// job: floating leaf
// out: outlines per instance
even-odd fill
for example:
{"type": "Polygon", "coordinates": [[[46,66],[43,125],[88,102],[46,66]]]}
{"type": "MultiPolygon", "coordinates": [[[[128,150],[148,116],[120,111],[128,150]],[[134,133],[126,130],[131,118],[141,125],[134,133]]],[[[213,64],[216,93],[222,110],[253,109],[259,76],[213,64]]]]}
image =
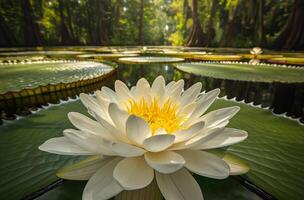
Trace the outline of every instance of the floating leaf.
{"type": "Polygon", "coordinates": [[[182,58],[164,57],[128,57],[126,58],[120,58],[118,61],[122,63],[129,64],[133,64],[150,63],[172,63],[181,62],[185,60],[182,58]]]}
{"type": "MultiPolygon", "coordinates": [[[[304,195],[303,187],[304,181],[304,127],[295,122],[285,118],[272,115],[270,111],[242,104],[224,100],[216,100],[211,109],[212,110],[224,107],[237,105],[241,107],[241,111],[231,120],[230,127],[247,130],[250,136],[242,143],[230,147],[226,150],[231,154],[237,156],[245,160],[250,166],[250,171],[244,177],[275,197],[279,199],[301,199],[304,195]]],[[[0,159],[0,199],[19,199],[39,190],[56,180],[55,171],[64,165],[73,162],[78,161],[80,157],[54,155],[39,151],[37,147],[49,138],[60,135],[63,129],[72,127],[66,116],[67,112],[72,111],[87,113],[79,101],[52,107],[30,116],[0,127],[0,150],[1,154],[0,159]]],[[[224,194],[227,199],[257,199],[258,197],[250,192],[233,179],[219,180],[206,179],[206,178],[195,176],[201,185],[206,198],[222,199],[224,194]]],[[[67,182],[42,196],[52,199],[80,199],[84,183],[75,181],[76,182],[65,186],[67,182]],[[64,198],[71,195],[73,198],[64,198]]]]}
{"type": "Polygon", "coordinates": [[[39,86],[44,86],[50,84],[69,83],[82,80],[86,80],[96,78],[106,73],[110,72],[113,68],[109,65],[101,63],[95,62],[74,62],[52,61],[46,61],[49,63],[43,63],[39,62],[37,63],[11,64],[12,65],[4,64],[0,64],[0,68],[1,72],[0,77],[0,94],[10,91],[18,91],[25,88],[35,88],[39,86]]]}
{"type": "Polygon", "coordinates": [[[271,63],[282,64],[298,65],[304,65],[304,57],[284,57],[280,58],[273,58],[266,60],[271,63]]]}
{"type": "Polygon", "coordinates": [[[211,108],[212,110],[235,105],[240,106],[240,112],[232,119],[228,126],[231,127],[246,130],[248,133],[248,138],[244,141],[238,144],[230,146],[227,150],[230,153],[239,157],[247,162],[250,166],[250,170],[244,177],[248,179],[255,184],[278,199],[288,199],[299,200],[303,198],[304,194],[303,186],[304,184],[304,126],[298,124],[298,122],[287,119],[283,117],[275,116],[268,110],[252,107],[242,103],[236,103],[231,101],[221,100],[217,100],[211,108]]]}
{"type": "Polygon", "coordinates": [[[241,64],[237,64],[209,63],[185,63],[181,64],[177,64],[177,68],[185,72],[192,73],[198,75],[206,76],[215,78],[246,81],[269,82],[286,82],[290,83],[299,82],[304,82],[304,69],[298,68],[288,68],[272,66],[260,65],[241,64]]]}

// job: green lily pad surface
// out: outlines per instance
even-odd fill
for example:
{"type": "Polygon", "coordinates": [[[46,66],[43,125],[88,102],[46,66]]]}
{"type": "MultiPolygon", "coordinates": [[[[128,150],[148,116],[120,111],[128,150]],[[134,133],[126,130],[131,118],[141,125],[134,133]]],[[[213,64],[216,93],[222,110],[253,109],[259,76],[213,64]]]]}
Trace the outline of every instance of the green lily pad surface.
{"type": "Polygon", "coordinates": [[[123,57],[133,57],[138,56],[138,54],[132,53],[108,53],[106,54],[87,54],[79,55],[76,57],[81,58],[96,58],[111,59],[115,59],[123,57]]]}
{"type": "Polygon", "coordinates": [[[185,60],[183,58],[165,57],[128,57],[126,58],[120,58],[118,61],[122,63],[131,64],[136,64],[153,63],[172,63],[181,62],[185,60]]]}
{"type": "Polygon", "coordinates": [[[194,54],[192,57],[192,59],[198,60],[215,61],[237,61],[242,59],[242,56],[236,55],[215,55],[217,54],[211,55],[202,55],[194,54]]]}
{"type": "Polygon", "coordinates": [[[8,52],[2,52],[1,51],[0,56],[12,56],[19,55],[17,56],[24,55],[71,55],[80,54],[83,52],[75,51],[67,51],[61,50],[58,50],[54,51],[30,51],[8,52]]]}
{"type": "MultiPolygon", "coordinates": [[[[244,187],[240,185],[238,181],[231,177],[227,179],[223,180],[219,180],[206,178],[195,175],[196,180],[200,185],[203,192],[204,198],[208,200],[223,200],[221,199],[230,200],[242,199],[251,200],[261,200],[261,198],[244,187]]],[[[62,185],[48,192],[36,199],[37,200],[48,200],[52,199],[63,200],[82,200],[82,193],[86,183],[85,181],[65,181],[62,185]]],[[[142,198],[145,197],[151,197],[152,195],[148,193],[145,195],[141,192],[142,196],[135,193],[132,199],[131,195],[126,196],[129,197],[129,200],[145,200],[148,198],[142,198]]],[[[115,199],[124,199],[122,198],[112,198],[115,199]]],[[[152,198],[149,198],[149,200],[152,200],[152,198]]]]}
{"type": "Polygon", "coordinates": [[[186,72],[195,74],[205,76],[222,79],[238,80],[245,81],[270,82],[286,82],[291,83],[300,82],[304,82],[304,68],[290,68],[273,66],[261,65],[240,64],[230,63],[232,64],[216,63],[183,63],[176,66],[179,70],[186,72]]]}
{"type": "Polygon", "coordinates": [[[98,77],[110,71],[114,68],[106,64],[95,62],[75,62],[49,61],[46,63],[41,62],[37,63],[13,64],[0,64],[0,94],[10,91],[17,91],[26,88],[33,88],[44,85],[50,84],[67,83],[86,79],[90,79],[98,77]]]}
{"type": "MultiPolygon", "coordinates": [[[[268,110],[257,108],[241,103],[218,99],[211,108],[212,110],[224,107],[237,105],[241,107],[241,111],[231,120],[229,127],[233,127],[246,130],[249,134],[248,139],[241,143],[228,148],[228,152],[240,157],[247,161],[252,169],[244,177],[275,197],[279,199],[291,199],[295,200],[300,199],[304,196],[303,186],[304,182],[304,127],[294,121],[281,117],[275,116],[268,110]]],[[[86,111],[79,101],[65,104],[54,106],[25,118],[4,125],[0,127],[0,199],[13,200],[22,198],[45,187],[57,179],[54,174],[56,170],[69,163],[77,161],[82,158],[71,156],[60,156],[39,151],[37,147],[47,139],[61,135],[63,129],[73,127],[68,121],[67,114],[70,111],[86,113],[86,111]]],[[[206,190],[205,196],[216,199],[230,198],[231,199],[257,199],[256,195],[250,192],[233,179],[221,180],[211,180],[195,176],[202,185],[203,191],[206,190]],[[221,188],[225,188],[225,197],[222,197],[221,188]],[[212,191],[219,191],[215,193],[212,191]]],[[[79,199],[84,183],[75,182],[66,184],[66,181],[64,184],[50,192],[47,196],[56,199],[70,199],[64,197],[70,196],[75,197],[71,199],[79,199]],[[68,195],[65,193],[74,191],[68,195]]]]}
{"type": "Polygon", "coordinates": [[[62,156],[46,153],[38,150],[38,146],[48,139],[54,137],[62,135],[63,129],[72,127],[67,118],[67,114],[69,111],[76,110],[85,114],[85,108],[77,101],[52,107],[48,109],[44,110],[25,118],[0,126],[0,199],[11,200],[18,200],[43,188],[58,179],[55,175],[55,171],[59,168],[65,165],[81,159],[81,157],[67,156],[62,156]]]}
{"type": "Polygon", "coordinates": [[[241,110],[231,121],[228,126],[248,131],[249,137],[243,142],[236,145],[232,145],[228,149],[229,152],[247,161],[250,165],[251,169],[244,177],[248,179],[255,184],[278,199],[288,199],[299,200],[303,198],[304,194],[303,186],[304,184],[304,126],[297,124],[299,123],[285,118],[272,115],[270,111],[259,108],[255,108],[242,103],[236,103],[231,101],[221,100],[217,100],[211,108],[212,110],[235,105],[240,106],[241,110]]]}

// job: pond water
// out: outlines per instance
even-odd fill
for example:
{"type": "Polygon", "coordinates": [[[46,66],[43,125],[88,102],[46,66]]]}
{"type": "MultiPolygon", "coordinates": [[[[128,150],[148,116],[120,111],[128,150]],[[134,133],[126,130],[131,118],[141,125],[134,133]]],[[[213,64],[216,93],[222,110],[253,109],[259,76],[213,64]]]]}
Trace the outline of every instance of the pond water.
{"type": "MultiPolygon", "coordinates": [[[[41,84],[49,84],[36,90],[24,89],[18,92],[8,92],[5,98],[0,100],[1,120],[12,120],[19,116],[30,116],[0,126],[1,140],[5,141],[0,148],[4,149],[21,160],[35,160],[35,163],[43,163],[47,156],[54,156],[50,154],[44,155],[38,150],[38,146],[48,138],[62,135],[62,128],[71,128],[66,116],[69,111],[87,113],[79,100],[60,104],[62,100],[69,100],[74,99],[81,93],[92,93],[104,86],[113,87],[114,81],[118,79],[123,81],[131,88],[140,78],[145,77],[151,84],[157,76],[162,75],[169,82],[174,80],[185,79],[185,89],[197,82],[201,82],[204,90],[209,91],[216,88],[222,89],[219,96],[271,109],[277,114],[286,114],[294,118],[300,118],[304,122],[303,112],[304,104],[304,84],[300,77],[295,82],[262,81],[256,80],[236,79],[240,76],[244,76],[243,72],[234,77],[236,80],[225,77],[218,77],[203,73],[194,74],[183,71],[177,67],[180,63],[135,63],[130,64],[117,61],[106,63],[110,72],[100,76],[98,80],[84,84],[73,76],[75,72],[80,76],[90,76],[94,72],[98,71],[98,66],[89,64],[97,59],[86,59],[80,62],[66,63],[60,63],[56,66],[42,63],[31,66],[28,72],[23,71],[28,64],[20,63],[6,64],[5,70],[15,74],[12,80],[4,75],[0,77],[5,82],[1,86],[8,87],[7,83],[12,82],[11,86],[21,86],[17,89],[27,88],[25,84],[33,80],[37,86],[41,84]],[[51,104],[59,104],[53,105],[31,116],[32,111],[51,104]],[[20,155],[17,151],[19,149],[26,149],[31,152],[20,155]],[[57,82],[62,82],[51,87],[49,83],[53,83],[51,77],[56,78],[57,82]],[[19,83],[22,76],[28,80],[19,83]],[[50,73],[44,73],[48,68],[50,73]],[[19,66],[22,73],[18,73],[19,66]],[[69,84],[72,80],[75,84],[69,84]],[[43,134],[40,133],[44,127],[43,134]],[[26,127],[27,132],[23,132],[26,127]]],[[[298,179],[298,174],[302,173],[302,167],[298,167],[298,163],[303,163],[300,156],[297,161],[293,158],[301,154],[303,146],[303,127],[294,121],[275,116],[271,112],[243,104],[219,99],[211,109],[238,105],[242,109],[229,125],[233,128],[238,128],[250,132],[250,138],[240,145],[234,146],[226,150],[250,163],[251,171],[245,176],[232,177],[223,181],[214,181],[196,176],[204,187],[204,194],[211,199],[222,199],[227,197],[219,198],[221,191],[226,190],[230,198],[235,200],[234,195],[240,199],[248,199],[257,200],[261,198],[272,199],[272,195],[283,196],[291,191],[284,192],[281,187],[278,194],[274,193],[273,188],[280,187],[274,183],[271,177],[282,177],[282,185],[289,183],[294,184],[298,179]],[[296,169],[291,169],[288,165],[297,167],[296,169]],[[263,179],[263,183],[258,182],[263,179]],[[215,186],[210,186],[213,182],[215,186]]],[[[53,184],[52,180],[57,180],[54,174],[63,161],[54,159],[51,164],[41,168],[42,171],[47,168],[49,174],[45,185],[39,185],[26,192],[17,192],[15,197],[30,197],[27,199],[34,199],[40,195],[39,188],[43,194],[38,199],[52,199],[57,196],[65,195],[67,191],[75,191],[75,196],[81,198],[84,182],[56,182],[53,190],[49,191],[49,184],[53,184]]],[[[262,66],[247,65],[244,67],[260,70],[266,69],[262,66]]],[[[281,80],[283,73],[272,76],[269,72],[268,80],[273,78],[281,80]]],[[[29,185],[37,178],[29,177],[25,180],[29,185]]],[[[294,80],[292,71],[285,80],[294,80]]],[[[33,165],[25,165],[22,170],[27,171],[33,165]]],[[[7,176],[2,175],[3,180],[10,179],[10,172],[7,176]]],[[[81,158],[72,158],[66,162],[74,162],[81,158]]],[[[13,169],[17,166],[13,163],[7,162],[13,169]]],[[[6,191],[14,191],[9,184],[6,191]]],[[[224,63],[227,67],[236,63],[224,63]]],[[[229,75],[223,71],[220,75],[229,75]]],[[[33,174],[42,172],[38,170],[33,174]]],[[[6,91],[13,90],[9,87],[6,91]]],[[[209,65],[205,61],[204,66],[209,65]]],[[[222,63],[216,62],[222,67],[222,63]]],[[[4,162],[5,157],[0,161],[4,162]]],[[[192,61],[188,59],[184,62],[192,61]]]]}
{"type": "MultiPolygon", "coordinates": [[[[167,82],[174,80],[183,79],[185,80],[185,87],[188,87],[196,82],[202,82],[204,90],[208,91],[217,88],[221,89],[221,97],[225,96],[229,99],[235,98],[238,102],[243,100],[247,103],[251,103],[272,109],[276,114],[280,114],[284,113],[294,118],[301,118],[301,121],[304,122],[304,83],[285,83],[273,82],[275,83],[245,81],[222,79],[192,74],[181,71],[174,67],[175,64],[169,63],[156,63],[134,64],[127,64],[119,63],[115,73],[109,78],[101,82],[92,84],[69,90],[52,92],[35,97],[24,97],[10,101],[4,102],[0,100],[0,107],[5,108],[7,116],[5,117],[8,119],[14,118],[14,114],[16,113],[20,115],[28,114],[27,108],[34,106],[35,107],[43,105],[47,105],[47,103],[58,103],[60,98],[65,100],[69,97],[73,98],[81,92],[93,92],[105,84],[113,87],[114,80],[119,79],[123,81],[129,86],[135,85],[138,79],[144,77],[151,83],[159,75],[163,75],[167,82]],[[28,105],[23,108],[19,106],[25,103],[28,105]]],[[[42,77],[34,78],[32,72],[29,77],[33,79],[37,83],[41,78],[42,81],[47,77],[42,77]]],[[[80,63],[63,64],[63,71],[65,74],[67,65],[80,65],[80,63]]],[[[52,66],[47,65],[49,64],[37,64],[37,66],[44,65],[48,68],[52,66]]],[[[14,83],[22,78],[22,76],[20,76],[15,79],[14,83]]],[[[19,84],[30,84],[32,83],[23,81],[19,84]]],[[[77,70],[82,73],[85,72],[82,68],[77,70]]],[[[55,79],[63,79],[64,77],[59,76],[55,79]]],[[[76,73],[72,71],[68,70],[69,73],[76,73]]],[[[91,70],[89,66],[84,68],[91,70]]],[[[95,70],[96,66],[94,64],[93,69],[95,70]]],[[[1,84],[3,88],[5,84],[1,84]]],[[[12,84],[16,87],[17,84],[12,84]]],[[[50,71],[54,74],[53,70],[50,71]]]]}
{"type": "Polygon", "coordinates": [[[268,107],[274,110],[274,113],[279,114],[285,113],[294,118],[300,118],[304,123],[304,83],[270,83],[262,82],[240,81],[214,78],[195,75],[183,72],[175,68],[173,64],[152,64],[120,64],[117,72],[119,76],[117,78],[123,81],[130,86],[135,85],[138,79],[144,77],[151,83],[158,75],[163,75],[168,82],[174,80],[184,79],[186,88],[197,82],[202,82],[203,86],[203,90],[209,91],[216,88],[221,88],[221,97],[225,96],[229,99],[235,98],[238,102],[243,100],[247,103],[251,102],[255,105],[261,105],[261,107],[268,107]]]}

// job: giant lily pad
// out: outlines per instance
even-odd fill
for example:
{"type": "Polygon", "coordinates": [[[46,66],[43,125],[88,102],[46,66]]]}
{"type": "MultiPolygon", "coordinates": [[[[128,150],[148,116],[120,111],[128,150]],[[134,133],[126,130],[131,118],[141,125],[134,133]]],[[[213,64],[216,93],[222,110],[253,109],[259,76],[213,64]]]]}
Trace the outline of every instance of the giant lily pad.
{"type": "Polygon", "coordinates": [[[100,59],[111,60],[115,60],[119,58],[126,57],[133,57],[138,56],[138,54],[132,53],[108,53],[106,54],[87,54],[79,55],[76,57],[81,58],[87,58],[85,59],[89,58],[100,59]]]}
{"type": "Polygon", "coordinates": [[[46,153],[38,150],[38,146],[48,139],[56,136],[61,135],[63,129],[71,126],[67,119],[67,113],[72,110],[77,110],[84,113],[85,109],[81,106],[79,102],[71,103],[55,106],[14,122],[4,125],[0,127],[0,192],[0,199],[13,200],[22,198],[37,191],[58,179],[55,175],[55,171],[62,166],[80,159],[80,157],[66,156],[62,156],[46,153]]]}
{"type": "Polygon", "coordinates": [[[118,61],[122,63],[131,64],[135,64],[152,63],[175,63],[184,61],[184,59],[182,58],[164,57],[129,57],[125,58],[120,58],[118,61]]]}
{"type": "Polygon", "coordinates": [[[216,109],[224,107],[237,105],[241,107],[239,114],[231,120],[228,126],[246,130],[249,134],[249,137],[243,142],[228,148],[229,152],[240,157],[249,163],[251,168],[248,174],[244,176],[255,184],[263,189],[278,199],[287,199],[300,200],[304,195],[303,185],[304,181],[304,126],[298,124],[298,122],[287,119],[283,117],[273,116],[270,111],[259,108],[255,108],[242,103],[238,103],[222,100],[217,100],[211,109],[216,109]]]}
{"type": "Polygon", "coordinates": [[[213,61],[238,61],[242,59],[242,56],[236,55],[218,55],[214,54],[208,55],[204,55],[194,54],[191,58],[195,60],[213,61]]]}
{"type": "Polygon", "coordinates": [[[1,72],[0,77],[0,94],[10,91],[17,91],[26,88],[35,88],[39,86],[50,84],[67,83],[88,79],[92,79],[100,76],[110,71],[114,68],[106,64],[94,62],[77,62],[49,61],[46,63],[41,62],[37,63],[11,64],[0,64],[0,68],[1,72]]]}
{"type": "Polygon", "coordinates": [[[298,65],[304,65],[304,57],[281,57],[277,58],[273,58],[266,60],[271,63],[282,64],[298,65]]]}
{"type": "Polygon", "coordinates": [[[282,55],[266,54],[264,54],[256,55],[256,56],[251,54],[238,54],[244,58],[249,59],[254,59],[252,58],[258,59],[265,60],[274,58],[283,57],[282,55]]]}
{"type": "Polygon", "coordinates": [[[232,64],[216,63],[185,63],[177,65],[178,69],[186,72],[204,76],[223,79],[238,80],[247,81],[270,82],[287,82],[291,83],[300,82],[304,82],[304,69],[298,68],[287,68],[275,66],[261,65],[240,64],[230,63],[232,64]]]}
{"type": "MultiPolygon", "coordinates": [[[[211,110],[223,107],[239,105],[242,109],[231,121],[229,126],[245,130],[249,132],[249,137],[245,142],[229,147],[227,151],[244,159],[250,164],[251,169],[247,175],[243,176],[255,184],[279,199],[301,199],[304,195],[302,188],[304,181],[304,127],[295,122],[285,118],[272,115],[271,111],[253,107],[242,103],[237,103],[224,100],[217,100],[212,107],[211,110]]],[[[1,127],[0,128],[0,150],[1,154],[0,159],[0,199],[19,199],[32,193],[46,186],[56,180],[55,170],[68,163],[73,162],[79,159],[78,157],[68,156],[70,157],[53,155],[39,151],[37,147],[47,139],[60,135],[63,129],[73,126],[68,121],[66,114],[70,111],[74,111],[86,113],[84,108],[79,101],[52,107],[46,110],[41,111],[27,118],[24,118],[1,127]]],[[[240,199],[253,199],[257,197],[251,194],[235,182],[229,179],[222,182],[203,179],[197,177],[202,186],[203,190],[206,188],[206,194],[214,197],[222,198],[220,194],[214,193],[220,189],[225,188],[225,198],[240,192],[235,198],[240,199]],[[206,187],[204,185],[212,184],[206,187]]],[[[64,185],[50,192],[49,197],[64,199],[66,191],[70,191],[74,184],[64,185]]],[[[75,182],[75,195],[80,193],[79,190],[82,189],[84,184],[78,185],[75,182]]],[[[78,199],[74,195],[72,199],[78,199]]]]}

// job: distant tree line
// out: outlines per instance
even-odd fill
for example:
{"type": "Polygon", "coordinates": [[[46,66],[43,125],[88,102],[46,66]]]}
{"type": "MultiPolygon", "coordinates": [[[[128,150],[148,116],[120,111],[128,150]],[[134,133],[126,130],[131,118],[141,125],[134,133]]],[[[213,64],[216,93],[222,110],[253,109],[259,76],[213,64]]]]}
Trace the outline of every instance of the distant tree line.
{"type": "Polygon", "coordinates": [[[304,0],[299,0],[0,0],[0,46],[32,46],[55,45],[176,45],[222,47],[247,47],[258,46],[278,49],[299,50],[304,49],[304,0]]]}

